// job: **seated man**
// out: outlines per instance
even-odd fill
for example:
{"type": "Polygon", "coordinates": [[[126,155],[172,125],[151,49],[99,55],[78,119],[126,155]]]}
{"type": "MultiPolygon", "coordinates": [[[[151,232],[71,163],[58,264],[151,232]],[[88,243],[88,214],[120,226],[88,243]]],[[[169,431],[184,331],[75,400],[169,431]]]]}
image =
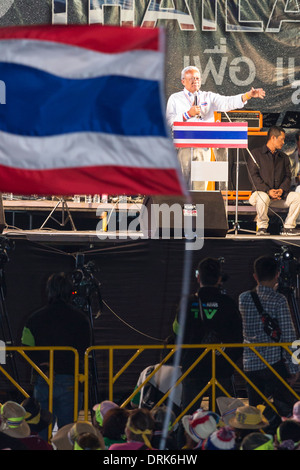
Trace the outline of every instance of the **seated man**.
{"type": "Polygon", "coordinates": [[[276,208],[288,208],[289,210],[282,230],[281,235],[300,235],[300,230],[296,229],[297,218],[300,213],[300,193],[290,191],[291,185],[291,172],[290,163],[288,155],[281,151],[285,141],[285,132],[281,127],[273,126],[268,130],[267,142],[263,147],[253,150],[252,154],[255,161],[251,158],[248,159],[248,169],[253,188],[253,192],[249,200],[251,205],[256,206],[257,216],[257,235],[268,235],[268,222],[269,224],[268,211],[270,206],[276,208]]]}

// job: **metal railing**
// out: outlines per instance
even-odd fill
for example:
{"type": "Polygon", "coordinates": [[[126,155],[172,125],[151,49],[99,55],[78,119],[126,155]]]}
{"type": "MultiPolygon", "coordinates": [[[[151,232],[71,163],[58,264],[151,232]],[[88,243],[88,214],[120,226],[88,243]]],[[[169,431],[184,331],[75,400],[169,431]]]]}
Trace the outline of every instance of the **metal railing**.
{"type": "MultiPolygon", "coordinates": [[[[183,415],[187,413],[191,406],[201,398],[211,386],[212,411],[216,411],[216,388],[218,387],[225,396],[231,396],[218,381],[216,375],[216,354],[222,355],[226,361],[230,364],[235,372],[243,378],[245,382],[249,383],[258,394],[262,397],[262,401],[278,413],[274,403],[267,398],[247,376],[247,374],[234,362],[231,359],[225,351],[231,348],[247,348],[257,355],[264,365],[275,375],[298,401],[300,397],[296,392],[261,355],[257,348],[267,348],[279,347],[287,352],[292,358],[291,343],[277,343],[273,343],[209,344],[204,345],[202,344],[182,345],[180,349],[199,349],[199,356],[186,372],[183,373],[173,386],[155,405],[156,408],[166,402],[171,393],[172,388],[177,387],[187,376],[201,361],[207,354],[211,352],[212,356],[211,378],[190,404],[182,412],[176,419],[176,422],[180,420],[183,415]]],[[[113,346],[94,346],[88,349],[85,356],[84,379],[85,389],[84,398],[84,408],[85,418],[87,418],[88,410],[88,375],[89,366],[88,359],[89,353],[93,350],[108,350],[109,358],[109,384],[108,399],[114,402],[114,396],[113,392],[115,383],[134,361],[144,352],[150,350],[170,350],[158,366],[147,376],[146,380],[135,389],[132,393],[120,406],[124,407],[129,404],[134,397],[150,380],[161,367],[170,359],[177,349],[176,345],[158,345],[154,346],[148,345],[115,345],[113,346]],[[134,350],[133,354],[118,371],[114,374],[114,354],[122,350],[134,350]]],[[[136,376],[138,380],[139,372],[136,376]]]]}
{"type": "MultiPolygon", "coordinates": [[[[88,419],[90,405],[89,401],[90,373],[90,356],[96,351],[108,351],[108,400],[114,401],[114,389],[117,381],[140,356],[146,351],[157,351],[162,350],[166,353],[164,358],[147,377],[145,381],[134,390],[120,406],[125,408],[131,401],[159,370],[165,363],[171,359],[177,349],[177,345],[112,345],[110,346],[92,346],[85,351],[83,375],[79,371],[79,355],[76,349],[68,347],[6,347],[6,352],[16,352],[33,367],[37,374],[41,376],[49,386],[49,411],[53,412],[54,355],[55,351],[71,351],[74,355],[74,421],[78,420],[78,389],[79,382],[84,383],[84,398],[83,405],[84,419],[88,419]],[[31,351],[49,351],[49,371],[48,376],[37,366],[27,353],[31,351]],[[114,371],[115,356],[122,351],[132,351],[132,354],[118,370],[114,371]]],[[[295,391],[264,358],[257,348],[270,348],[279,347],[287,352],[292,358],[291,343],[277,343],[273,343],[231,344],[204,344],[182,345],[180,349],[199,349],[199,355],[192,365],[185,371],[169,390],[155,405],[156,408],[166,402],[173,388],[177,387],[200,362],[207,354],[211,353],[211,378],[206,385],[176,419],[176,423],[183,415],[187,413],[191,406],[205,395],[206,391],[211,387],[211,395],[212,411],[216,411],[216,387],[220,389],[224,395],[230,397],[230,393],[220,384],[216,376],[216,354],[221,355],[232,367],[234,372],[251,385],[256,392],[261,396],[263,402],[271,407],[277,413],[276,407],[255,385],[247,376],[240,366],[232,360],[227,353],[229,348],[249,348],[262,362],[282,383],[296,399],[300,401],[300,397],[295,391]]],[[[6,371],[4,366],[0,364],[0,371],[18,390],[25,398],[29,396],[20,384],[6,371]]],[[[141,371],[137,371],[137,380],[141,371]]]]}
{"type": "MultiPolygon", "coordinates": [[[[16,357],[13,357],[13,353],[17,353],[21,357],[34,369],[36,373],[43,378],[48,385],[49,389],[49,411],[53,413],[53,396],[54,374],[54,353],[57,351],[66,351],[74,353],[74,422],[77,421],[78,413],[78,385],[81,378],[82,378],[79,373],[79,355],[76,349],[69,347],[10,347],[5,347],[5,351],[12,360],[15,361],[16,357]],[[48,375],[43,372],[27,353],[37,351],[44,351],[49,352],[49,360],[47,364],[48,375]]],[[[29,395],[26,391],[6,369],[5,366],[0,364],[0,371],[6,378],[24,397],[24,399],[29,397],[29,395]]],[[[52,423],[49,427],[49,431],[48,435],[51,436],[52,428],[52,423]]]]}

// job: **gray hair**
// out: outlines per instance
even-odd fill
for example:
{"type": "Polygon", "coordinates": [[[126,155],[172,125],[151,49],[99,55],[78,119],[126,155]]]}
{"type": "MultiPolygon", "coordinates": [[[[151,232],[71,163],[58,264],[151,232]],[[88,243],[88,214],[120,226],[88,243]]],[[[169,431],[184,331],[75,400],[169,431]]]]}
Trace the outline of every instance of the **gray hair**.
{"type": "Polygon", "coordinates": [[[193,66],[190,65],[190,66],[185,67],[181,72],[181,80],[183,80],[185,76],[185,75],[188,71],[193,70],[199,73],[201,77],[201,75],[200,71],[197,67],[193,66]]]}

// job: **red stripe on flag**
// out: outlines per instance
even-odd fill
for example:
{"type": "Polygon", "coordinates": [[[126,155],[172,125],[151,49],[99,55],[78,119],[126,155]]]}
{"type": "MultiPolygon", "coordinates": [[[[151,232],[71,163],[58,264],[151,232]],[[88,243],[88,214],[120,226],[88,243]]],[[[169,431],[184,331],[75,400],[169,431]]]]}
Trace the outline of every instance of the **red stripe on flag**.
{"type": "Polygon", "coordinates": [[[223,127],[227,127],[231,128],[236,127],[242,127],[246,129],[248,127],[248,123],[246,122],[194,122],[196,121],[190,122],[181,122],[177,121],[173,123],[173,127],[176,128],[177,126],[182,127],[193,127],[197,128],[206,127],[214,127],[218,128],[223,127]]]}
{"type": "Polygon", "coordinates": [[[176,169],[151,169],[113,166],[55,169],[51,170],[26,170],[0,166],[0,192],[8,192],[25,195],[33,194],[52,195],[99,194],[105,193],[113,195],[119,195],[123,194],[130,195],[148,195],[159,194],[182,195],[183,193],[176,169]]]}
{"type": "Polygon", "coordinates": [[[61,25],[21,26],[0,28],[0,39],[26,39],[50,41],[76,46],[99,52],[108,53],[119,53],[132,50],[160,50],[160,41],[159,36],[162,30],[158,29],[152,29],[111,26],[94,24],[92,25],[61,25]]]}
{"type": "Polygon", "coordinates": [[[177,143],[175,139],[174,144],[176,148],[223,148],[248,148],[248,143],[242,144],[230,143],[230,142],[222,144],[218,143],[219,142],[213,143],[206,143],[208,142],[198,143],[193,142],[185,143],[177,143]]]}

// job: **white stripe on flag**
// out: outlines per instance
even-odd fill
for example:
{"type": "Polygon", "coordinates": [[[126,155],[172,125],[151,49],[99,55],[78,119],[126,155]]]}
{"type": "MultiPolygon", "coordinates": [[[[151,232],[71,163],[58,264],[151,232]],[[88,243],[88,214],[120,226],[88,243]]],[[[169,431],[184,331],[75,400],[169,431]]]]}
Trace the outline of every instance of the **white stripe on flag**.
{"type": "Polygon", "coordinates": [[[11,167],[34,170],[110,165],[119,166],[149,168],[174,168],[174,159],[176,159],[176,152],[169,151],[173,148],[168,138],[154,136],[138,137],[117,136],[112,134],[90,133],[74,133],[48,137],[27,137],[14,135],[0,131],[0,165],[11,167]]]}
{"type": "Polygon", "coordinates": [[[163,80],[164,62],[164,56],[162,52],[149,50],[137,50],[112,54],[102,53],[82,48],[49,41],[44,41],[18,39],[14,40],[0,40],[0,61],[28,66],[42,70],[51,74],[70,79],[89,78],[110,75],[110,74],[152,80],[163,80]]]}

